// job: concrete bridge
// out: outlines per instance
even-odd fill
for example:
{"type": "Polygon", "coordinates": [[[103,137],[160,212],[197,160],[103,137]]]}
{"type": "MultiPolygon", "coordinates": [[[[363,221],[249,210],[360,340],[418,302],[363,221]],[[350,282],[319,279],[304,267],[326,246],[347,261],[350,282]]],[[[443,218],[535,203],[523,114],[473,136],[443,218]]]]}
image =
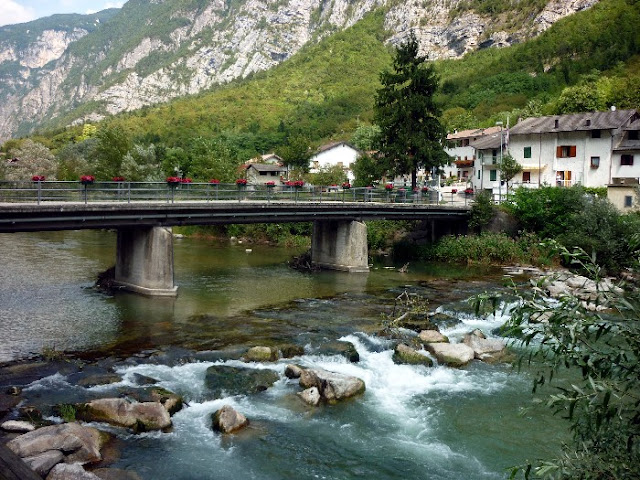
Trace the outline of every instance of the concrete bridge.
{"type": "Polygon", "coordinates": [[[221,200],[213,202],[205,201],[184,201],[175,203],[146,201],[121,203],[109,202],[86,203],[82,202],[14,203],[0,203],[0,233],[63,230],[96,229],[117,229],[116,280],[124,289],[148,295],[172,296],[178,294],[173,275],[173,237],[169,227],[183,225],[199,225],[257,223],[313,222],[312,247],[312,262],[321,267],[351,272],[368,272],[368,257],[366,220],[421,220],[429,222],[432,238],[449,233],[465,233],[469,206],[413,203],[387,203],[312,201],[221,200]]]}

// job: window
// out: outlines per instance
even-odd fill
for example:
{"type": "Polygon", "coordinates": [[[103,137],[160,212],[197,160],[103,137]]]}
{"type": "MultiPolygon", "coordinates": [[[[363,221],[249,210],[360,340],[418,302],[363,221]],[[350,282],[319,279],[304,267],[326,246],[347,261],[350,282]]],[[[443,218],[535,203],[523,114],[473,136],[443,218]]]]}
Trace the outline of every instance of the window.
{"type": "Polygon", "coordinates": [[[599,168],[600,161],[600,157],[598,156],[592,156],[590,160],[590,167],[594,169],[599,168]]]}
{"type": "Polygon", "coordinates": [[[600,138],[601,138],[601,130],[597,129],[591,131],[591,138],[595,139],[600,138]]]}
{"type": "Polygon", "coordinates": [[[531,172],[527,171],[523,171],[522,173],[523,183],[530,183],[531,181],[531,172]]]}
{"type": "Polygon", "coordinates": [[[631,140],[638,140],[639,138],[639,131],[637,130],[630,130],[628,133],[628,139],[631,140]]]}
{"type": "Polygon", "coordinates": [[[497,160],[497,149],[493,149],[492,152],[492,158],[493,164],[495,164],[497,160]]]}
{"type": "Polygon", "coordinates": [[[572,184],[572,172],[570,171],[557,171],[556,174],[556,178],[557,186],[562,187],[570,187],[572,184]]]}
{"type": "Polygon", "coordinates": [[[480,180],[481,178],[481,172],[482,171],[478,170],[477,179],[480,180]]]}
{"type": "Polygon", "coordinates": [[[497,179],[497,170],[490,170],[490,181],[496,181],[497,179]]]}
{"type": "Polygon", "coordinates": [[[575,145],[573,146],[557,146],[557,150],[556,155],[557,158],[563,158],[576,157],[576,147],[575,145]]]}
{"type": "Polygon", "coordinates": [[[624,201],[624,207],[628,208],[632,207],[633,199],[633,197],[631,196],[625,196],[624,201]]]}
{"type": "Polygon", "coordinates": [[[462,140],[462,144],[463,148],[465,146],[469,146],[469,139],[464,139],[462,140]]]}
{"type": "Polygon", "coordinates": [[[524,158],[531,158],[531,147],[524,147],[524,158]]]}
{"type": "Polygon", "coordinates": [[[622,155],[621,156],[621,165],[624,166],[633,166],[634,162],[634,158],[633,155],[628,154],[624,154],[622,155]]]}

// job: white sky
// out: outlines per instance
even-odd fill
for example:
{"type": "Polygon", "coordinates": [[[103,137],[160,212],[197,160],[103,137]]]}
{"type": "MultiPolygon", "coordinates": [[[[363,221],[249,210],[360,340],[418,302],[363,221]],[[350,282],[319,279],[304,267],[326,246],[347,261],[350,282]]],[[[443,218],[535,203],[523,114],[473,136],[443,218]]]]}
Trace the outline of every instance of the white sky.
{"type": "Polygon", "coordinates": [[[30,21],[42,17],[48,16],[59,13],[78,13],[83,14],[94,13],[109,8],[120,7],[126,2],[115,0],[0,0],[0,26],[9,24],[22,23],[30,21]]]}

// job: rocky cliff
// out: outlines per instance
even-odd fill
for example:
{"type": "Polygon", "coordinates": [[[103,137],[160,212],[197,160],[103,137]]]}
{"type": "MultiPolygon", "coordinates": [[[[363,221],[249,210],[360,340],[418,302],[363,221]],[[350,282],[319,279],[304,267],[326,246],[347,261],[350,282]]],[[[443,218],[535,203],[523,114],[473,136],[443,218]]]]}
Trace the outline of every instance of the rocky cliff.
{"type": "Polygon", "coordinates": [[[373,9],[385,8],[386,26],[391,44],[401,43],[412,30],[420,41],[422,50],[432,58],[456,58],[473,49],[506,46],[538,34],[562,17],[594,5],[598,0],[552,0],[541,8],[539,1],[518,0],[512,10],[486,11],[481,0],[233,0],[131,0],[120,10],[102,12],[93,16],[74,16],[74,23],[65,15],[0,29],[0,140],[14,135],[25,134],[43,123],[50,125],[99,120],[105,116],[196,93],[213,86],[269,68],[290,57],[305,44],[352,25],[373,9]]]}

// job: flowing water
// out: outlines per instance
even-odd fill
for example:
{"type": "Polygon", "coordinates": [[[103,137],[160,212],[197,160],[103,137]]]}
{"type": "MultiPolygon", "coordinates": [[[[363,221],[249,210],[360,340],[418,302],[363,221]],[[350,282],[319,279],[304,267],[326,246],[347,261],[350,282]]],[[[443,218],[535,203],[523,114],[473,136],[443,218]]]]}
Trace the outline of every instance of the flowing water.
{"type": "Polygon", "coordinates": [[[465,300],[472,294],[501,285],[501,272],[444,267],[437,265],[411,265],[405,275],[378,263],[368,276],[325,271],[309,275],[287,268],[286,261],[295,251],[268,247],[219,244],[203,239],[177,239],[175,243],[176,283],[181,287],[177,299],[155,299],[129,294],[106,296],[90,288],[97,273],[113,264],[115,237],[110,233],[89,231],[0,235],[3,267],[0,271],[0,362],[24,358],[44,350],[68,351],[106,365],[123,376],[119,383],[89,388],[77,386],[77,372],[62,368],[28,384],[24,393],[30,402],[45,410],[49,405],[117,395],[138,389],[134,373],[158,379],[159,385],[184,396],[189,405],[174,416],[172,432],[135,434],[109,426],[120,446],[111,466],[134,470],[145,480],[252,479],[474,479],[505,478],[507,468],[530,459],[552,456],[566,436],[565,426],[541,407],[531,406],[531,377],[526,373],[517,374],[508,366],[475,362],[463,369],[398,365],[392,362],[393,342],[376,334],[380,329],[380,311],[390,312],[395,297],[406,290],[429,299],[431,307],[441,313],[441,330],[455,341],[475,327],[489,334],[503,323],[504,317],[475,318],[465,300]],[[283,375],[285,366],[291,362],[359,376],[367,383],[365,395],[332,407],[308,408],[295,395],[301,388],[283,375]],[[206,370],[213,364],[275,370],[281,377],[272,388],[257,394],[215,398],[205,385],[206,370]],[[292,343],[305,347],[305,355],[269,364],[245,364],[236,358],[248,346],[292,343]],[[211,414],[227,403],[250,418],[250,427],[236,436],[222,436],[211,431],[211,414]],[[358,363],[349,363],[343,356],[322,350],[323,344],[340,339],[353,343],[361,357],[358,363]]]}

